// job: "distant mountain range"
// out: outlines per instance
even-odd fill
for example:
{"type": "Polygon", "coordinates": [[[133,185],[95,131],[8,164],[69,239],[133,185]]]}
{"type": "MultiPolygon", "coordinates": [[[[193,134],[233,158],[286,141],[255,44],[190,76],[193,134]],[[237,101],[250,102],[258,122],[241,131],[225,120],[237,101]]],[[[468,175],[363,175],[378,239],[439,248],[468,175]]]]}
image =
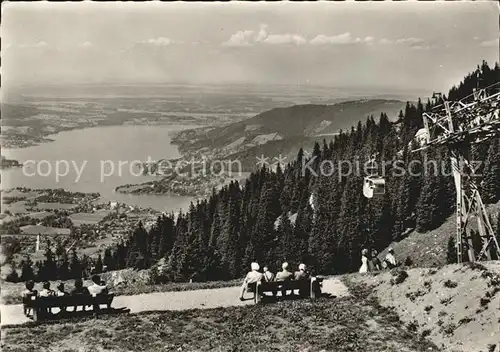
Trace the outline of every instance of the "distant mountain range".
{"type": "Polygon", "coordinates": [[[373,99],[364,99],[328,105],[307,104],[269,110],[250,118],[223,126],[212,128],[199,128],[191,130],[180,131],[173,139],[183,155],[208,155],[213,158],[226,158],[232,160],[238,159],[243,163],[245,171],[250,171],[255,163],[255,157],[263,154],[270,157],[281,155],[287,157],[295,157],[299,148],[310,149],[316,140],[330,139],[341,130],[349,129],[360,121],[365,121],[368,116],[373,115],[377,120],[382,112],[386,113],[391,121],[395,121],[400,110],[404,108],[405,102],[397,100],[373,99]]]}

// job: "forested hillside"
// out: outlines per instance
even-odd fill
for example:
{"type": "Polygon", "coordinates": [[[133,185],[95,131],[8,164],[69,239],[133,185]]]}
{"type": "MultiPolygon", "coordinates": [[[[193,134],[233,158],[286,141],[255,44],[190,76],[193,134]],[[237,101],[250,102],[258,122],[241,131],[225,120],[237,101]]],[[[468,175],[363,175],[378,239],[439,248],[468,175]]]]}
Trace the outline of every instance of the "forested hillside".
{"type": "Polygon", "coordinates": [[[235,153],[245,152],[256,147],[265,147],[268,152],[275,152],[278,148],[286,155],[304,142],[308,144],[309,140],[320,135],[335,135],[339,130],[349,128],[361,118],[371,115],[379,116],[381,112],[386,113],[391,120],[395,120],[400,109],[404,106],[404,102],[395,100],[373,99],[352,100],[330,105],[307,104],[272,109],[261,113],[253,117],[224,126],[214,128],[180,131],[174,139],[183,154],[195,153],[200,150],[208,149],[217,155],[225,157],[235,153]]]}
{"type": "MultiPolygon", "coordinates": [[[[455,194],[453,179],[450,174],[449,155],[446,149],[435,148],[413,153],[411,149],[416,131],[422,127],[421,114],[432,107],[431,102],[419,102],[415,105],[407,103],[405,109],[399,113],[399,121],[391,122],[383,112],[377,123],[374,116],[329,140],[317,142],[311,156],[300,150],[295,160],[282,169],[271,170],[265,167],[254,173],[242,184],[233,182],[207,199],[191,205],[189,211],[177,215],[169,214],[159,217],[156,225],[148,232],[140,224],[127,242],[107,251],[104,260],[110,269],[126,267],[130,253],[140,253],[127,264],[146,268],[163,257],[166,264],[160,275],[166,280],[183,281],[191,279],[196,281],[229,279],[241,276],[253,261],[269,265],[274,271],[285,259],[294,266],[301,262],[308,264],[315,272],[324,274],[341,273],[358,270],[362,248],[374,248],[381,250],[393,241],[401,238],[408,227],[415,227],[420,233],[439,227],[454,210],[455,194]],[[379,171],[386,173],[387,191],[382,199],[366,199],[362,193],[364,172],[347,174],[346,162],[337,167],[341,161],[365,163],[373,153],[379,153],[379,161],[386,160],[386,166],[379,171]],[[429,172],[422,176],[423,167],[414,162],[432,160],[443,164],[448,174],[429,172]],[[315,211],[311,207],[309,200],[311,193],[316,194],[315,211]]],[[[500,137],[472,151],[475,159],[484,161],[482,190],[484,199],[488,204],[500,200],[500,137]]],[[[469,95],[477,84],[487,86],[499,80],[500,69],[497,63],[492,69],[485,62],[475,71],[448,92],[449,99],[457,99],[469,95]]]]}

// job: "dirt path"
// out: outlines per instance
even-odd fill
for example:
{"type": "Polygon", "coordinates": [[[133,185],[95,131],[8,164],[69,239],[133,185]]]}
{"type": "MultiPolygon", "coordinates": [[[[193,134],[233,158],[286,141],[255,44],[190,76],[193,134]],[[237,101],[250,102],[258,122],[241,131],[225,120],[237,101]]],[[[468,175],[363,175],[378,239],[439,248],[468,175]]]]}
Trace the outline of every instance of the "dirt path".
{"type": "MultiPolygon", "coordinates": [[[[129,296],[119,296],[114,299],[113,304],[114,308],[127,307],[133,313],[148,311],[183,310],[198,308],[202,309],[248,305],[254,303],[251,299],[241,302],[238,298],[240,291],[240,287],[231,287],[227,288],[211,289],[174,292],[160,292],[129,296]]],[[[24,316],[21,303],[16,305],[0,305],[1,317],[1,326],[8,325],[16,325],[31,321],[30,319],[24,316]]],[[[330,279],[323,282],[323,292],[340,297],[348,295],[348,289],[339,279],[330,279]]]]}

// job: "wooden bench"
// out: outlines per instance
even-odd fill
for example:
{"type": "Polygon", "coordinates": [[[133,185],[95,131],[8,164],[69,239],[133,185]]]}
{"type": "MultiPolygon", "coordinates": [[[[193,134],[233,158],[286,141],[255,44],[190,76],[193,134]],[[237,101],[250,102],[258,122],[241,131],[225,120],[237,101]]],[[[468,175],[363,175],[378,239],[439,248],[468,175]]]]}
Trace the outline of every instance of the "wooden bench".
{"type": "Polygon", "coordinates": [[[109,309],[114,298],[114,294],[104,294],[95,296],[87,295],[70,295],[62,296],[40,297],[34,297],[23,299],[24,308],[31,308],[33,311],[33,321],[40,321],[46,318],[50,309],[54,308],[58,308],[70,314],[76,312],[76,308],[79,306],[83,306],[84,311],[86,306],[93,306],[93,312],[96,316],[101,310],[99,305],[106,305],[109,309]],[[73,307],[73,311],[67,311],[67,307],[73,307]]]}
{"type": "Polygon", "coordinates": [[[292,291],[292,295],[296,289],[298,290],[300,295],[304,297],[308,297],[314,299],[321,295],[321,290],[322,284],[324,277],[312,277],[307,280],[293,280],[281,281],[265,282],[261,281],[256,284],[255,288],[255,292],[254,299],[255,303],[259,303],[264,295],[266,293],[270,293],[274,296],[279,292],[292,291]]]}

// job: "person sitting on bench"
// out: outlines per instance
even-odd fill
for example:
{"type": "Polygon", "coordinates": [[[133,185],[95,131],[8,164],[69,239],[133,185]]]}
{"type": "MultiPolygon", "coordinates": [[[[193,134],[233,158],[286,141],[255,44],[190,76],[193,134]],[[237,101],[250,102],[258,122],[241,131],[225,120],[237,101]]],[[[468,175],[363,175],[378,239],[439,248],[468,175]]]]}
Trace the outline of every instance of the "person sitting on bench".
{"type": "MultiPolygon", "coordinates": [[[[93,275],[92,278],[93,284],[88,287],[88,290],[93,297],[95,297],[98,295],[103,295],[108,294],[108,290],[106,286],[104,281],[101,280],[99,275],[93,275]]],[[[100,307],[96,306],[95,305],[94,310],[98,310],[99,308],[100,307]]],[[[110,308],[109,306],[106,308],[110,308]]]]}
{"type": "MultiPolygon", "coordinates": [[[[74,284],[75,286],[73,290],[69,293],[73,296],[78,295],[90,295],[88,288],[83,286],[83,281],[80,279],[76,279],[74,284]]],[[[75,306],[73,311],[77,311],[78,310],[78,306],[75,306]]],[[[85,305],[82,305],[82,310],[85,311],[85,305]]]]}
{"type": "Polygon", "coordinates": [[[83,286],[83,281],[80,279],[76,279],[74,284],[75,286],[73,290],[71,290],[70,294],[73,295],[89,295],[90,293],[88,289],[88,288],[83,286]]]}
{"type": "MultiPolygon", "coordinates": [[[[62,282],[60,282],[57,286],[56,288],[55,295],[56,296],[60,297],[68,295],[68,293],[64,291],[64,283],[62,282]]],[[[61,311],[62,312],[66,312],[66,307],[60,307],[61,311]]]]}
{"type": "MultiPolygon", "coordinates": [[[[268,266],[264,266],[263,271],[263,281],[266,282],[273,282],[275,279],[275,275],[270,270],[269,272],[268,266]]],[[[273,296],[276,296],[277,292],[278,291],[273,291],[273,296]]]]}
{"type": "Polygon", "coordinates": [[[275,277],[274,272],[273,274],[270,270],[269,272],[268,266],[264,266],[263,271],[263,280],[266,282],[270,282],[274,281],[275,277]]]}
{"type": "Polygon", "coordinates": [[[104,286],[104,290],[100,293],[104,294],[108,294],[109,293],[108,289],[104,280],[101,280],[100,283],[101,286],[104,286]]]}
{"type": "MultiPolygon", "coordinates": [[[[25,283],[25,285],[26,289],[22,292],[23,301],[24,299],[28,299],[30,300],[36,298],[38,294],[37,290],[34,289],[34,283],[31,279],[25,283]]],[[[27,317],[32,309],[25,306],[23,306],[24,313],[27,317]]]]}
{"type": "Polygon", "coordinates": [[[68,295],[68,294],[64,289],[64,284],[65,283],[61,282],[57,285],[55,295],[60,297],[68,295]]]}
{"type": "Polygon", "coordinates": [[[55,296],[55,292],[51,289],[50,288],[50,282],[46,281],[42,284],[43,289],[40,291],[39,296],[42,297],[48,297],[55,296]]]}
{"type": "Polygon", "coordinates": [[[94,275],[93,274],[92,279],[93,284],[88,287],[88,290],[91,295],[95,297],[96,296],[107,292],[107,289],[105,285],[101,285],[101,281],[102,282],[99,276],[100,275],[94,275]]]}
{"type": "MultiPolygon", "coordinates": [[[[282,265],[282,271],[278,272],[276,275],[275,281],[288,281],[292,279],[293,275],[292,273],[287,270],[288,268],[288,263],[286,262],[285,261],[282,265]]],[[[287,292],[285,291],[287,290],[282,290],[282,297],[285,297],[287,292]]]]}
{"type": "MultiPolygon", "coordinates": [[[[306,270],[306,265],[302,263],[301,263],[298,268],[299,270],[294,273],[294,279],[297,281],[304,281],[309,280],[310,276],[308,272],[306,270]]],[[[299,296],[304,297],[308,295],[308,288],[307,286],[307,291],[305,287],[299,290],[299,296]]]]}
{"type": "Polygon", "coordinates": [[[294,279],[297,280],[308,280],[310,276],[308,272],[306,270],[306,265],[302,263],[301,263],[298,268],[299,270],[294,273],[294,279]]]}
{"type": "MultiPolygon", "coordinates": [[[[39,297],[51,297],[55,296],[55,292],[51,289],[50,288],[50,282],[46,281],[44,283],[43,281],[42,288],[43,288],[39,293],[39,297]]],[[[52,313],[51,308],[47,308],[46,314],[52,313]]]]}
{"type": "Polygon", "coordinates": [[[244,295],[245,291],[249,291],[253,290],[254,294],[257,294],[256,290],[256,286],[257,282],[261,281],[263,276],[258,270],[260,269],[259,264],[255,262],[251,263],[251,271],[247,273],[247,274],[243,282],[241,289],[240,300],[243,301],[244,299],[244,295]]]}

